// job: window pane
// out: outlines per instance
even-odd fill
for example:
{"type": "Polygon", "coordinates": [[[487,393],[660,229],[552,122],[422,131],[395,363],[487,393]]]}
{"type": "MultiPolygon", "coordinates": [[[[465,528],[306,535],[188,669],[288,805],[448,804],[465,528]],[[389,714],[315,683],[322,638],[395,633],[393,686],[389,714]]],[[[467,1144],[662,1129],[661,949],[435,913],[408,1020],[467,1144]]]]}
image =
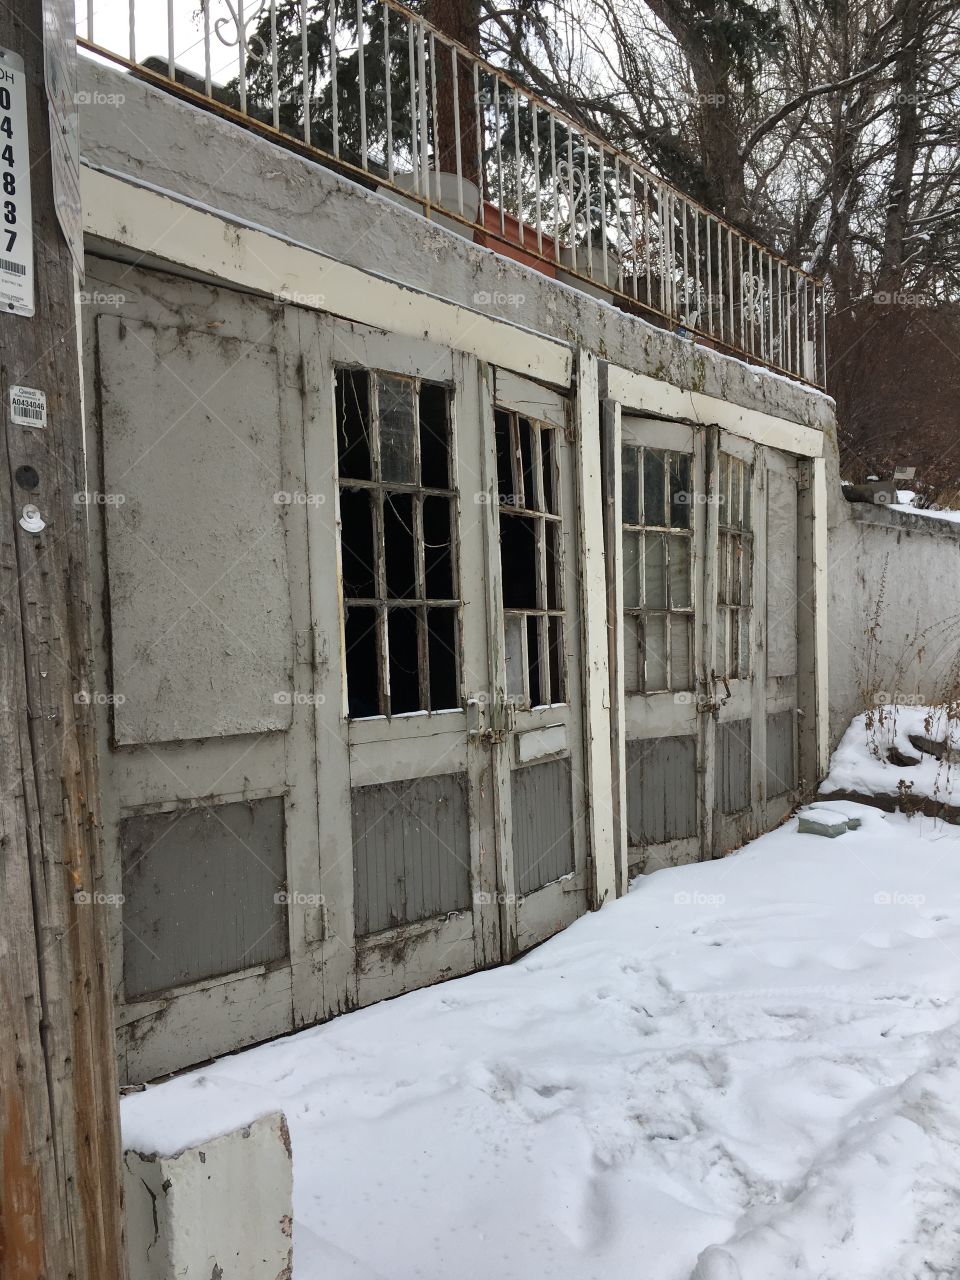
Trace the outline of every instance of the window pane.
{"type": "Polygon", "coordinates": [[[752,476],[752,469],[748,466],[744,468],[743,485],[743,515],[742,524],[745,529],[750,528],[750,507],[752,476]]]}
{"type": "Polygon", "coordinates": [[[379,373],[378,380],[381,477],[384,482],[397,483],[417,483],[415,447],[414,388],[413,381],[379,373]]]}
{"type": "Polygon", "coordinates": [[[633,447],[627,447],[622,450],[622,519],[624,524],[638,524],[640,519],[639,491],[638,451],[633,447]]]}
{"type": "Polygon", "coordinates": [[[513,477],[510,413],[502,410],[495,410],[495,438],[497,462],[498,490],[498,504],[503,505],[513,505],[514,482],[513,477]]]}
{"type": "Polygon", "coordinates": [[[727,673],[727,654],[728,650],[727,639],[727,633],[729,622],[730,610],[726,607],[718,609],[716,629],[716,671],[720,676],[727,673]]]}
{"type": "Polygon", "coordinates": [[[622,537],[623,579],[624,608],[635,608],[641,605],[642,576],[640,554],[642,536],[635,533],[625,532],[622,537]]]}
{"type": "Polygon", "coordinates": [[[336,416],[339,477],[344,478],[371,479],[369,375],[365,370],[350,370],[341,368],[336,371],[336,416]]]}
{"type": "Polygon", "coordinates": [[[678,615],[671,615],[670,620],[671,678],[671,689],[676,690],[688,690],[692,688],[692,666],[691,643],[692,620],[688,616],[678,615]]]}
{"type": "Polygon", "coordinates": [[[341,552],[344,594],[348,597],[373,598],[377,597],[374,549],[374,533],[373,514],[370,491],[342,489],[340,494],[341,552]]]}
{"type": "Polygon", "coordinates": [[[544,521],[546,564],[545,568],[546,578],[546,590],[547,594],[546,605],[547,609],[555,609],[560,607],[561,594],[560,589],[560,560],[558,552],[561,533],[561,526],[556,522],[544,521]]]}
{"type": "Polygon", "coordinates": [[[666,620],[664,615],[646,615],[644,622],[644,632],[645,688],[647,692],[662,691],[667,688],[666,651],[666,620]]]}
{"type": "Polygon", "coordinates": [[[640,692],[642,688],[641,673],[640,629],[640,620],[636,614],[625,614],[624,619],[624,685],[626,694],[640,692]]]}
{"type": "Polygon", "coordinates": [[[655,526],[665,526],[665,473],[663,451],[643,449],[643,524],[655,526]]]}
{"type": "Polygon", "coordinates": [[[543,482],[544,504],[545,511],[552,514],[559,514],[556,490],[556,472],[557,458],[555,446],[555,429],[545,429],[540,431],[543,482]]]}
{"type": "Polygon", "coordinates": [[[428,599],[454,599],[453,566],[453,548],[451,532],[452,503],[450,499],[427,495],[422,499],[425,578],[425,594],[428,599]]]}
{"type": "Polygon", "coordinates": [[[729,498],[729,470],[730,460],[729,455],[722,452],[719,456],[718,496],[719,508],[719,523],[724,524],[730,523],[731,517],[729,498]]]}
{"type": "Polygon", "coordinates": [[[523,645],[523,616],[508,614],[505,618],[505,653],[507,694],[522,701],[525,694],[523,645]]]}
{"type": "Polygon", "coordinates": [[[691,588],[690,539],[686,537],[669,537],[670,608],[690,608],[692,601],[691,588]]]}
{"type": "Polygon", "coordinates": [[[539,502],[537,493],[533,457],[533,429],[528,419],[520,416],[517,420],[520,451],[520,457],[523,485],[524,505],[528,510],[539,510],[539,502]]]}
{"type": "Polygon", "coordinates": [[[414,496],[408,493],[385,493],[383,505],[386,586],[388,598],[411,598],[417,594],[414,524],[414,496]]]}
{"type": "Polygon", "coordinates": [[[349,715],[354,718],[374,716],[381,713],[379,682],[379,669],[377,639],[377,613],[376,609],[348,606],[345,624],[345,657],[346,661],[349,715]]]}
{"type": "Polygon", "coordinates": [[[500,537],[503,604],[505,608],[537,609],[536,534],[537,520],[533,518],[500,512],[500,537]]]}
{"type": "Polygon", "coordinates": [[[729,524],[738,528],[741,523],[741,512],[740,505],[741,491],[742,465],[737,459],[730,459],[731,489],[729,524]]]}
{"type": "Polygon", "coordinates": [[[750,673],[751,655],[749,627],[750,616],[748,610],[741,610],[739,615],[740,625],[740,634],[739,657],[740,666],[739,673],[742,679],[748,677],[750,673]]]}
{"type": "Polygon", "coordinates": [[[564,687],[565,683],[564,676],[565,666],[563,648],[563,619],[559,617],[550,617],[549,622],[550,680],[550,702],[557,704],[565,701],[564,687]]]}
{"type": "Polygon", "coordinates": [[[541,670],[539,636],[539,629],[544,620],[542,616],[528,615],[526,620],[527,624],[527,644],[528,686],[531,706],[543,705],[544,700],[541,684],[541,670]]]}
{"type": "Polygon", "coordinates": [[[691,513],[693,496],[691,486],[691,457],[686,454],[673,454],[671,458],[670,475],[670,524],[676,528],[689,528],[691,524],[691,513]]]}
{"type": "Polygon", "coordinates": [[[665,609],[667,605],[665,551],[663,534],[644,534],[644,587],[643,604],[648,609],[665,609]]]}
{"type": "Polygon", "coordinates": [[[434,383],[422,383],[419,392],[419,417],[421,468],[421,484],[426,487],[452,488],[449,472],[449,392],[447,388],[434,383]]]}
{"type": "Polygon", "coordinates": [[[741,544],[741,558],[742,576],[741,599],[744,606],[748,606],[752,601],[752,550],[751,543],[748,539],[744,539],[741,544]]]}
{"type": "Polygon", "coordinates": [[[390,714],[394,715],[422,709],[419,682],[418,617],[416,609],[403,607],[389,610],[387,616],[390,692],[390,714]]]}
{"type": "Polygon", "coordinates": [[[430,686],[430,709],[434,710],[455,708],[461,705],[458,685],[457,668],[458,639],[457,630],[457,610],[453,608],[427,610],[428,648],[430,686]]]}

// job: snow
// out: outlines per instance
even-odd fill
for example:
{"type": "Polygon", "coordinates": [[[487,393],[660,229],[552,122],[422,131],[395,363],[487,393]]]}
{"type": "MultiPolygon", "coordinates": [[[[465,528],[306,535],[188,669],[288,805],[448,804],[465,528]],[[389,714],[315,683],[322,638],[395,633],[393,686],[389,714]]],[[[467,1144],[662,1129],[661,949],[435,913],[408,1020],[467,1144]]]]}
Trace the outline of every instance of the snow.
{"type": "Polygon", "coordinates": [[[408,1280],[447,1277],[513,1280],[907,1280],[956,1274],[960,1248],[960,830],[933,820],[832,801],[829,809],[862,818],[861,828],[834,839],[798,834],[796,818],[727,859],[658,872],[516,964],[418,992],[228,1058],[123,1099],[122,1122],[126,1146],[177,1149],[281,1105],[291,1128],[295,1183],[294,1280],[408,1280]]]}
{"type": "Polygon", "coordinates": [[[862,713],[853,720],[832,758],[829,774],[820,787],[821,794],[828,795],[837,791],[855,792],[861,795],[897,795],[898,790],[906,790],[913,796],[930,798],[940,803],[960,805],[960,763],[950,764],[918,751],[909,740],[909,734],[947,743],[955,750],[960,749],[960,722],[941,708],[880,704],[868,713],[862,713]],[[887,756],[891,748],[919,763],[902,767],[889,762],[887,756]]]}

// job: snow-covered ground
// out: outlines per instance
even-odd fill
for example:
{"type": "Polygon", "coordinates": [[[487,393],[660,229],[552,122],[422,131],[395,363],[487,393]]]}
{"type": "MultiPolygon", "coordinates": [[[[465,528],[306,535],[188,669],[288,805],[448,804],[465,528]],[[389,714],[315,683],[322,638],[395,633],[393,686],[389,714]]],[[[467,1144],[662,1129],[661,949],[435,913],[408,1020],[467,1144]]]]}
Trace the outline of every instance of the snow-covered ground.
{"type": "Polygon", "coordinates": [[[123,1100],[123,1130],[127,1146],[173,1150],[281,1106],[291,1125],[295,1183],[294,1280],[628,1280],[916,1280],[960,1275],[960,829],[835,802],[863,826],[834,840],[798,834],[796,819],[725,860],[655,874],[515,965],[416,993],[230,1058],[123,1100]]]}

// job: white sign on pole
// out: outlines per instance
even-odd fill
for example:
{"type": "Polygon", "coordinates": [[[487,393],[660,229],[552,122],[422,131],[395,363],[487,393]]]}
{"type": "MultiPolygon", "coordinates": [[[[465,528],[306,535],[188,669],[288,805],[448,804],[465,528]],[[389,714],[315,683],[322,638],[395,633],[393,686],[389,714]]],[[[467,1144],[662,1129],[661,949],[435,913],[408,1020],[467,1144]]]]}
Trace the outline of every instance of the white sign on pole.
{"type": "Polygon", "coordinates": [[[0,311],[26,316],[34,315],[34,271],[29,149],[27,131],[26,82],[22,57],[12,51],[0,47],[0,311]]]}

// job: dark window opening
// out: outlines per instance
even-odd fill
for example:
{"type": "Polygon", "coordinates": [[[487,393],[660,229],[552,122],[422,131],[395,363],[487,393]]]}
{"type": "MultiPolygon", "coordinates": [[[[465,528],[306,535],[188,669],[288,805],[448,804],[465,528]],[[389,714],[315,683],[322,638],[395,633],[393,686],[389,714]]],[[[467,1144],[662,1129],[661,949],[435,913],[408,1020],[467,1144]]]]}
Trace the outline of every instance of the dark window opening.
{"type": "Polygon", "coordinates": [[[370,414],[369,407],[369,374],[364,370],[341,369],[336,370],[336,410],[339,471],[340,478],[371,479],[371,453],[369,435],[370,414]]]}
{"type": "Polygon", "coordinates": [[[355,718],[455,708],[461,706],[456,490],[452,482],[452,393],[446,386],[397,375],[340,368],[336,377],[337,435],[340,494],[341,558],[346,605],[345,632],[348,714],[355,718]]]}
{"type": "Polygon", "coordinates": [[[504,609],[504,646],[507,693],[518,705],[533,706],[564,702],[564,694],[562,522],[559,511],[557,429],[505,410],[497,410],[495,415],[499,494],[498,506],[502,600],[504,609]]]}

